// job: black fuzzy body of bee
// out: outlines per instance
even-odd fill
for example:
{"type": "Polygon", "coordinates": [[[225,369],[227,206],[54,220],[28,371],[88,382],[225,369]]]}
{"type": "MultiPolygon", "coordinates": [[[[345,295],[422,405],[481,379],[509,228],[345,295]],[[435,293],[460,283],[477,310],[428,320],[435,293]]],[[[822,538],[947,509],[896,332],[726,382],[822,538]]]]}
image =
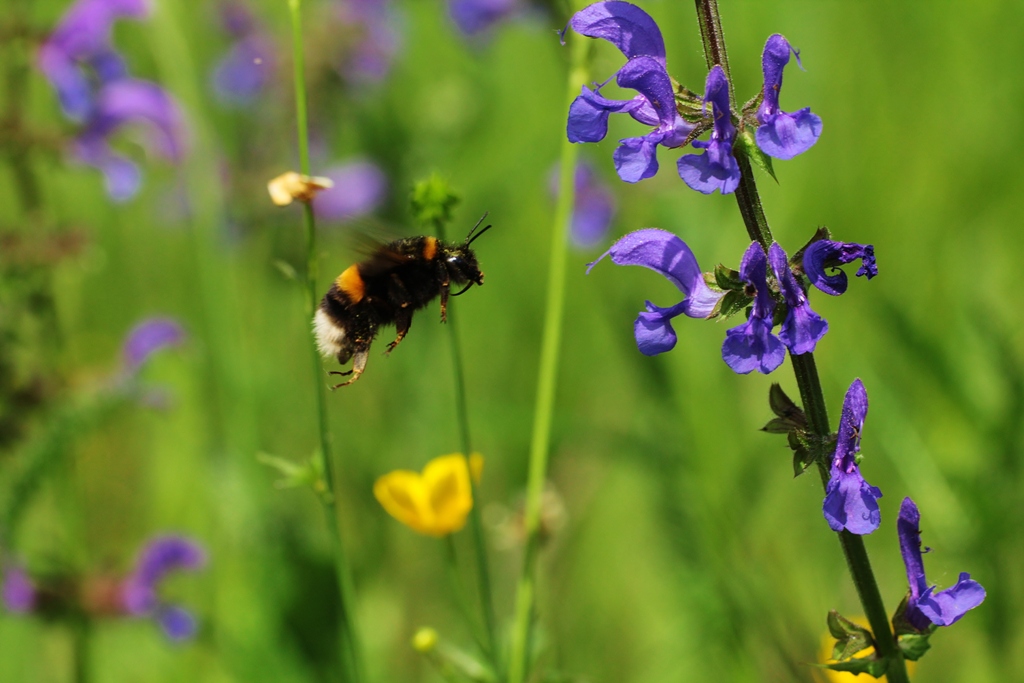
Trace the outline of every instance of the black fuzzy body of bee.
{"type": "Polygon", "coordinates": [[[441,320],[446,321],[450,284],[466,285],[459,295],[474,284],[483,285],[483,276],[469,243],[489,228],[488,226],[460,243],[450,243],[431,236],[410,237],[383,244],[366,260],[353,264],[339,275],[323,298],[312,320],[319,351],[326,357],[334,357],[342,366],[352,359],[352,369],[347,372],[330,373],[353,376],[332,389],[355,382],[365,370],[370,347],[381,326],[395,324],[396,336],[385,352],[390,353],[402,340],[409,330],[414,312],[440,296],[441,320]]]}

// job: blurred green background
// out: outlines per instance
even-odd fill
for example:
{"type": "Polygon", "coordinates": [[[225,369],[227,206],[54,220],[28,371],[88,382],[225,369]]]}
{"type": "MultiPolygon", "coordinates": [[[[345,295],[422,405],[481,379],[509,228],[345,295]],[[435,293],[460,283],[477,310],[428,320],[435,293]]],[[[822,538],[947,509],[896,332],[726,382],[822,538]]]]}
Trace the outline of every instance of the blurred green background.
{"type": "MultiPolygon", "coordinates": [[[[309,491],[275,489],[276,473],[255,460],[259,451],[299,461],[317,447],[308,319],[300,283],[305,260],[300,211],[271,206],[264,182],[296,165],[287,3],[255,0],[248,4],[276,42],[276,81],[248,108],[224,109],[210,93],[209,71],[228,45],[212,3],[158,0],[151,20],[118,23],[114,38],[136,74],[161,82],[178,98],[187,115],[193,148],[181,166],[147,161],[142,193],[126,204],[111,204],[95,170],[69,163],[54,143],[30,148],[29,163],[41,186],[42,208],[23,211],[10,163],[0,167],[0,228],[26,245],[74,235],[77,247],[31,268],[9,249],[3,262],[4,382],[36,386],[39,405],[10,417],[20,433],[0,451],[0,497],[43,451],[55,455],[7,550],[28,565],[127,571],[144,539],[161,530],[183,532],[206,543],[212,560],[205,572],[175,577],[167,592],[201,616],[198,639],[172,647],[149,621],[99,620],[91,632],[91,664],[94,681],[329,681],[335,668],[336,592],[322,511],[309,491]],[[190,334],[188,344],[153,357],[141,380],[164,393],[162,409],[128,401],[99,412],[89,408],[119,366],[123,336],[139,319],[158,314],[179,317],[190,334]]],[[[883,490],[881,530],[865,539],[888,609],[893,610],[907,588],[894,528],[899,502],[911,495],[921,508],[929,580],[946,588],[965,570],[988,589],[988,600],[954,627],[937,633],[914,678],[932,681],[1024,681],[1023,606],[1024,289],[1021,285],[1022,139],[1024,6],[1018,2],[858,3],[721,1],[737,95],[746,100],[761,87],[760,51],[769,33],[781,32],[800,48],[806,72],[788,69],[782,107],[810,106],[825,121],[821,141],[807,154],[775,166],[779,182],[759,176],[765,208],[778,240],[792,253],[824,224],[841,240],[874,243],[881,275],[869,283],[858,277],[844,297],[811,296],[831,327],[816,356],[834,422],[852,378],[862,377],[872,402],[863,438],[864,476],[883,490]]],[[[662,306],[679,301],[675,288],[651,272],[602,264],[586,277],[583,269],[619,234],[650,225],[674,231],[689,243],[705,268],[737,264],[747,241],[733,198],[692,193],[674,173],[676,154],[662,149],[660,175],[632,186],[618,181],[610,160],[618,138],[639,134],[640,124],[614,116],[607,140],[580,150],[615,191],[619,207],[609,239],[598,250],[572,252],[551,471],[565,517],[542,555],[539,607],[544,664],[578,681],[814,681],[829,608],[856,617],[859,605],[838,544],[821,517],[821,485],[813,473],[794,480],[785,439],[757,431],[770,417],[766,395],[772,381],[798,396],[788,362],[771,376],[736,376],[719,359],[725,325],[678,319],[676,350],[651,359],[635,350],[631,324],[645,297],[662,306]]],[[[495,228],[475,245],[488,281],[452,304],[462,332],[473,437],[487,461],[482,488],[499,616],[507,627],[521,558],[515,519],[525,483],[553,211],[548,179],[564,136],[566,59],[555,33],[567,13],[537,10],[498,24],[488,38],[465,39],[437,0],[395,3],[402,43],[388,77],[374,85],[346,84],[324,63],[345,37],[323,20],[331,0],[311,0],[305,4],[315,171],[356,154],[376,161],[388,172],[389,199],[374,217],[320,230],[322,286],[356,258],[349,232],[417,234],[406,204],[411,183],[436,170],[463,195],[452,232],[460,236],[487,210],[495,228]]],[[[408,641],[419,626],[431,625],[451,644],[471,646],[444,578],[443,546],[389,519],[371,495],[375,477],[458,449],[448,340],[435,305],[418,315],[408,339],[389,359],[376,347],[363,380],[328,397],[338,462],[340,512],[354,574],[359,622],[371,681],[441,681],[408,641]]],[[[71,681],[71,638],[66,627],[0,613],[0,682],[71,681]]],[[[661,24],[673,76],[700,92],[706,72],[692,4],[654,0],[640,3],[661,24]]],[[[69,132],[49,84],[34,70],[17,107],[47,139],[69,132]]],[[[20,17],[45,34],[67,2],[4,2],[4,20],[20,17]]],[[[603,42],[592,47],[592,80],[604,80],[622,64],[622,54],[603,42]]],[[[0,48],[3,70],[16,73],[30,41],[11,39],[0,48]]],[[[1,106],[11,108],[9,78],[1,106]]],[[[465,532],[456,545],[469,558],[465,532]]]]}

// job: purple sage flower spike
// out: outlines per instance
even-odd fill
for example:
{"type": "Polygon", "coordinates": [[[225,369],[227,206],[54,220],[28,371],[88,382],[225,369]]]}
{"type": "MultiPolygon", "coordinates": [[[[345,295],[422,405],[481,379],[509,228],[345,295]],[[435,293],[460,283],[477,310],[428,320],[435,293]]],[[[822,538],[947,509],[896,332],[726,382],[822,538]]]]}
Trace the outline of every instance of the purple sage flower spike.
{"type": "Polygon", "coordinates": [[[873,245],[868,245],[820,240],[810,244],[805,250],[803,258],[803,269],[812,284],[820,290],[833,296],[841,295],[846,291],[848,284],[847,274],[837,267],[859,259],[863,262],[855,275],[864,276],[869,280],[878,274],[873,245]],[[832,275],[826,274],[826,269],[833,271],[832,275]]]}
{"type": "Polygon", "coordinates": [[[861,435],[868,408],[868,399],[866,391],[860,379],[855,379],[845,397],[841,415],[835,453],[831,463],[830,479],[826,488],[826,496],[823,503],[823,514],[831,529],[838,532],[844,529],[854,534],[863,535],[871,533],[877,529],[880,523],[880,512],[877,500],[882,496],[882,492],[865,481],[859,470],[855,456],[859,452],[861,435]]]}
{"type": "Polygon", "coordinates": [[[658,169],[656,146],[679,147],[694,128],[678,114],[672,81],[666,69],[664,45],[660,31],[652,18],[639,8],[627,2],[603,2],[589,6],[574,15],[569,25],[581,35],[609,40],[629,59],[614,77],[620,87],[635,90],[640,94],[629,100],[610,100],[600,94],[601,84],[592,90],[584,86],[580,95],[571,104],[567,124],[567,137],[572,142],[598,142],[607,135],[608,117],[614,113],[628,113],[636,120],[655,129],[643,136],[623,139],[614,156],[615,165],[621,180],[632,183],[654,176],[658,169]]]}
{"type": "Polygon", "coordinates": [[[767,260],[764,251],[757,242],[752,242],[746,251],[741,262],[740,277],[746,284],[747,290],[755,296],[750,316],[744,324],[728,330],[722,348],[722,356],[727,365],[737,374],[747,374],[755,370],[767,375],[780,366],[785,358],[785,348],[780,340],[771,333],[775,304],[767,283],[767,260]]]}
{"type": "Polygon", "coordinates": [[[90,66],[101,84],[124,76],[126,72],[123,62],[111,46],[111,33],[114,22],[120,18],[142,19],[149,15],[150,4],[145,0],[78,0],[66,11],[58,25],[40,48],[38,59],[40,69],[56,90],[64,113],[72,120],[81,121],[87,117],[93,104],[93,87],[85,68],[90,66]]]}
{"type": "Polygon", "coordinates": [[[387,77],[395,57],[401,49],[403,39],[397,28],[398,22],[392,0],[340,0],[337,11],[338,19],[356,39],[344,56],[340,65],[340,72],[345,79],[355,84],[366,84],[379,83],[387,77]]]}
{"type": "Polygon", "coordinates": [[[981,604],[987,595],[984,589],[978,582],[971,579],[969,573],[963,572],[954,586],[935,593],[936,586],[927,583],[922,559],[919,524],[921,515],[913,500],[907,496],[902,502],[897,524],[897,528],[903,560],[905,565],[910,589],[905,615],[907,620],[920,631],[925,631],[933,624],[937,626],[948,626],[959,620],[968,611],[981,604]]]}
{"type": "Polygon", "coordinates": [[[805,293],[790,269],[786,252],[774,241],[769,252],[769,259],[788,309],[786,317],[782,324],[778,337],[793,355],[798,355],[813,352],[817,342],[828,332],[828,322],[811,309],[805,293]]]}
{"type": "Polygon", "coordinates": [[[670,308],[660,308],[647,301],[645,312],[641,312],[635,322],[634,331],[639,351],[649,356],[669,351],[675,346],[677,338],[670,321],[679,314],[694,318],[706,318],[712,313],[718,301],[725,294],[712,291],[706,284],[696,259],[689,247],[677,236],[665,230],[649,228],[628,234],[619,240],[606,252],[588,266],[587,273],[606,256],[611,256],[612,262],[618,265],[634,265],[646,267],[662,275],[675,285],[687,298],[670,308]]]}
{"type": "Polygon", "coordinates": [[[126,367],[132,372],[136,371],[156,352],[166,347],[180,345],[185,339],[185,332],[179,323],[171,318],[161,318],[157,317],[144,320],[131,329],[125,341],[123,351],[126,367]]]}
{"type": "Polygon", "coordinates": [[[216,64],[211,74],[211,80],[214,92],[223,104],[237,106],[252,103],[266,88],[274,72],[275,52],[273,42],[244,4],[237,2],[226,2],[220,8],[222,28],[236,40],[228,51],[216,64]]]}
{"type": "Polygon", "coordinates": [[[356,160],[328,168],[322,175],[333,180],[333,186],[320,192],[313,201],[313,208],[318,218],[331,222],[341,222],[354,219],[374,211],[380,206],[387,192],[388,184],[387,177],[377,164],[366,160],[356,160]]]}
{"type": "Polygon", "coordinates": [[[736,130],[731,119],[728,81],[721,67],[716,64],[707,77],[704,100],[712,104],[713,128],[711,138],[707,141],[693,141],[693,147],[706,150],[700,154],[683,155],[677,162],[679,175],[690,188],[709,195],[716,189],[722,194],[729,194],[735,191],[740,181],[740,170],[732,151],[736,130]]]}
{"type": "Polygon", "coordinates": [[[451,0],[449,7],[450,16],[461,33],[467,36],[473,36],[485,33],[519,9],[520,0],[451,0]]]}
{"type": "Polygon", "coordinates": [[[34,583],[22,567],[12,563],[5,568],[0,595],[5,608],[9,613],[22,614],[29,613],[34,609],[36,601],[36,591],[34,583]]]}
{"type": "MultiPolygon", "coordinates": [[[[615,199],[610,188],[602,182],[588,162],[582,161],[576,165],[574,182],[575,188],[575,198],[572,223],[570,230],[570,238],[573,245],[582,249],[592,248],[604,241],[610,227],[616,208],[615,199]]],[[[557,163],[550,173],[549,189],[552,196],[557,195],[559,188],[559,167],[557,163]]]]}
{"type": "Polygon", "coordinates": [[[791,52],[799,59],[799,54],[781,34],[773,34],[767,41],[762,56],[762,63],[764,76],[763,99],[757,113],[757,119],[760,124],[755,135],[756,143],[761,150],[772,157],[788,160],[806,151],[816,143],[821,133],[822,123],[820,117],[812,113],[808,107],[792,113],[780,111],[779,100],[784,68],[789,61],[791,52]]]}
{"type": "Polygon", "coordinates": [[[207,559],[204,549],[196,542],[182,536],[164,536],[153,538],[142,551],[133,572],[122,585],[122,601],[126,611],[134,616],[151,617],[157,620],[169,638],[179,640],[190,637],[194,634],[196,627],[194,616],[183,608],[162,602],[158,594],[159,583],[170,573],[179,570],[194,571],[204,566],[207,559]]]}

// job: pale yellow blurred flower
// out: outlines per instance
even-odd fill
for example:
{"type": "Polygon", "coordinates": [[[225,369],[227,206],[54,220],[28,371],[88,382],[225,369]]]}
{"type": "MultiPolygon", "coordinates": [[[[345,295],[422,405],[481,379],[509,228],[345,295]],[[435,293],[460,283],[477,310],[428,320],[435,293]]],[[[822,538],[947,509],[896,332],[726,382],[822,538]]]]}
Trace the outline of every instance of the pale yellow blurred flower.
{"type": "Polygon", "coordinates": [[[470,470],[475,481],[479,482],[482,473],[483,459],[479,454],[472,454],[468,469],[463,454],[450,454],[435,458],[428,463],[421,473],[399,469],[380,477],[374,484],[374,495],[387,512],[394,518],[418,532],[430,536],[441,537],[461,530],[473,505],[470,470]]]}
{"type": "Polygon", "coordinates": [[[311,201],[319,191],[333,187],[333,181],[329,178],[302,175],[293,171],[289,171],[275,178],[268,182],[268,190],[272,200],[277,206],[286,206],[296,200],[306,202],[311,201]]]}

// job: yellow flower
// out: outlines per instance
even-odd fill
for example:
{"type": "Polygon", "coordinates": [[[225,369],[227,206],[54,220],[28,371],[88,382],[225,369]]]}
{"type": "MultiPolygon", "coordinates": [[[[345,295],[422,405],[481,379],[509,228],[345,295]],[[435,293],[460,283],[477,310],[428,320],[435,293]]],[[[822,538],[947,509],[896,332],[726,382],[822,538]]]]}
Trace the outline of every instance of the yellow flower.
{"type": "MultiPolygon", "coordinates": [[[[465,457],[461,454],[449,454],[431,460],[420,473],[404,470],[397,470],[380,477],[374,484],[374,495],[387,512],[396,519],[419,533],[439,537],[458,531],[462,528],[473,505],[471,486],[465,457]]],[[[478,454],[473,454],[469,459],[474,481],[479,481],[482,472],[483,458],[478,454]]]]}

